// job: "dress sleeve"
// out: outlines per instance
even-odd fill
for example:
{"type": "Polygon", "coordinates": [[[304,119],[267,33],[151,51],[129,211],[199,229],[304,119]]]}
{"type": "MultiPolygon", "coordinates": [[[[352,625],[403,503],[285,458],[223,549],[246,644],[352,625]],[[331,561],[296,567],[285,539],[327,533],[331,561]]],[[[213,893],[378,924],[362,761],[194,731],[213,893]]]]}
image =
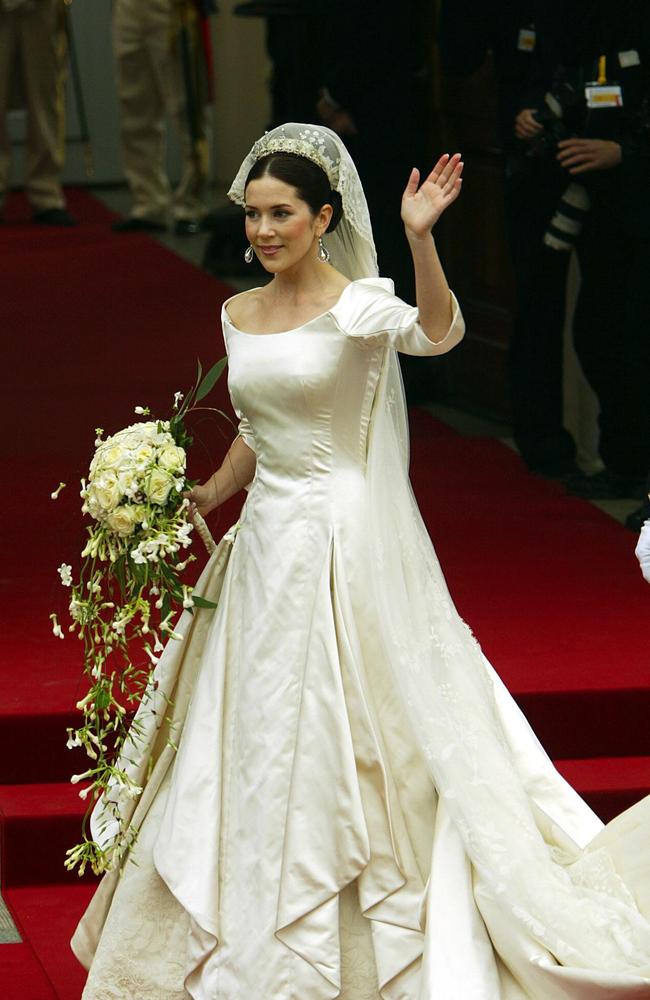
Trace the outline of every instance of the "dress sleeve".
{"type": "Polygon", "coordinates": [[[444,354],[458,344],[463,336],[465,328],[463,319],[455,296],[451,294],[452,318],[446,336],[436,344],[428,338],[420,325],[417,308],[409,305],[393,294],[393,282],[387,279],[378,278],[357,281],[330,312],[343,333],[357,341],[364,348],[374,348],[387,346],[406,354],[418,356],[427,356],[444,354]]]}

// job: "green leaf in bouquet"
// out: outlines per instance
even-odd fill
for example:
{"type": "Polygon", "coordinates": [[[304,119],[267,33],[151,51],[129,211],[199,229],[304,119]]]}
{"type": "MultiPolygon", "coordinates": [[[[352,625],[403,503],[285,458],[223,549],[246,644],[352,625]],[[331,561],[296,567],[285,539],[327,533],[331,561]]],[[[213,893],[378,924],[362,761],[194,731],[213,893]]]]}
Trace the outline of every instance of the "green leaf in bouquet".
{"type": "Polygon", "coordinates": [[[192,599],[195,607],[199,608],[210,609],[214,609],[218,606],[216,603],[197,595],[192,595],[192,599]]]}
{"type": "Polygon", "coordinates": [[[190,406],[195,397],[197,391],[200,385],[203,373],[202,362],[197,357],[197,372],[194,386],[187,395],[186,402],[187,406],[190,406]]]}
{"type": "Polygon", "coordinates": [[[105,687],[102,687],[97,690],[95,701],[96,706],[99,711],[106,709],[109,705],[111,700],[110,693],[105,687]]]}
{"type": "Polygon", "coordinates": [[[225,357],[215,363],[205,376],[198,387],[195,398],[197,402],[204,398],[212,389],[223,372],[227,364],[227,358],[225,357]]]}
{"type": "Polygon", "coordinates": [[[139,588],[143,587],[147,581],[147,569],[146,564],[137,563],[130,559],[130,567],[133,578],[136,584],[139,588]]]}
{"type": "Polygon", "coordinates": [[[113,571],[117,579],[121,594],[125,596],[126,590],[126,583],[125,564],[126,558],[123,554],[113,565],[113,571]]]}
{"type": "Polygon", "coordinates": [[[197,357],[197,371],[194,384],[190,390],[186,392],[179,406],[175,408],[175,412],[173,418],[174,421],[178,421],[178,427],[182,428],[185,415],[192,405],[195,397],[196,392],[200,384],[202,376],[202,366],[200,361],[197,357]]]}
{"type": "Polygon", "coordinates": [[[165,560],[161,560],[158,565],[162,574],[167,580],[173,584],[177,581],[177,576],[176,572],[165,560]]]}
{"type": "Polygon", "coordinates": [[[182,587],[179,581],[178,575],[174,568],[163,560],[159,564],[163,575],[167,582],[167,588],[166,593],[170,595],[173,599],[182,603],[183,597],[182,587]]]}
{"type": "Polygon", "coordinates": [[[184,426],[183,420],[184,414],[180,413],[173,416],[169,423],[169,432],[173,438],[176,445],[182,447],[185,451],[190,446],[191,440],[184,426]]]}

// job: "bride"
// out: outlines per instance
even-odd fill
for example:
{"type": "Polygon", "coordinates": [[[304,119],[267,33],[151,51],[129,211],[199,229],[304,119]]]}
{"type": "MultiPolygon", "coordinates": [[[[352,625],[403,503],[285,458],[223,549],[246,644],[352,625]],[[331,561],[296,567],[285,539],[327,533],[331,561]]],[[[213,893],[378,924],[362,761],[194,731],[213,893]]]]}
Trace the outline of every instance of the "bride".
{"type": "Polygon", "coordinates": [[[452,349],[463,336],[463,322],[438,260],[430,228],[461,192],[461,157],[442,157],[423,183],[414,169],[404,193],[401,210],[417,279],[417,309],[393,297],[391,281],[379,278],[366,201],[355,167],[338,137],[325,128],[290,123],[262,136],[243,162],[229,195],[245,208],[250,261],[256,254],[272,277],[267,285],[230,298],[222,312],[232,400],[241,425],[221,469],[190,494],[194,510],[204,515],[244,486],[249,491],[238,523],[223,537],[199,581],[198,592],[219,605],[181,618],[182,640],[166,647],[120,764],[143,790],[136,803],[115,786],[97,803],[92,833],[107,851],[132,835],[131,854],[104,877],[73,938],[73,949],[89,971],[86,1000],[327,1000],[585,1000],[650,997],[650,806],[644,801],[605,828],[556,771],[454,608],[409,486],[406,414],[396,352],[433,356],[452,349]]]}

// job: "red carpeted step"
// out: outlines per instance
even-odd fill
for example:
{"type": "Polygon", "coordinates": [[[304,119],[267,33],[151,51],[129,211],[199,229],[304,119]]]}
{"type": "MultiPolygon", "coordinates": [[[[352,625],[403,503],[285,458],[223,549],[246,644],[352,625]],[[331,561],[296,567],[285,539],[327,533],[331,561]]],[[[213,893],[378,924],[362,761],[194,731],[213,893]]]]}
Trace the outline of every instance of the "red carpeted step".
{"type": "Polygon", "coordinates": [[[0,711],[0,784],[22,784],[32,782],[62,782],[68,780],[71,774],[83,772],[88,766],[88,760],[82,748],[68,749],[66,729],[79,724],[80,713],[53,712],[40,714],[23,712],[11,713],[0,711]],[[29,752],[15,752],[19,747],[27,747],[29,752]]]}
{"type": "Polygon", "coordinates": [[[3,1000],[60,1000],[43,969],[31,946],[25,943],[17,944],[0,944],[0,995],[3,1000]]]}
{"type": "Polygon", "coordinates": [[[2,887],[11,887],[53,882],[71,883],[79,880],[77,875],[64,869],[65,851],[80,839],[81,820],[87,806],[78,796],[79,787],[66,783],[12,785],[0,786],[0,819],[2,874],[2,887]]]}
{"type": "Polygon", "coordinates": [[[602,756],[620,757],[625,756],[643,756],[650,753],[650,687],[630,689],[576,690],[521,692],[513,691],[515,698],[549,755],[554,758],[580,758],[602,756]]]}
{"type": "MultiPolygon", "coordinates": [[[[52,987],[51,993],[33,994],[27,993],[5,994],[4,989],[0,993],[3,1000],[80,1000],[86,973],[71,951],[69,943],[72,934],[95,889],[95,885],[81,883],[69,886],[59,885],[45,885],[12,889],[5,894],[6,901],[21,932],[28,941],[52,987]]],[[[0,961],[2,954],[1,948],[10,946],[0,946],[0,961]]]]}
{"type": "Polygon", "coordinates": [[[555,760],[555,765],[566,780],[576,789],[603,821],[607,822],[623,811],[650,794],[650,756],[566,760],[555,760]]]}

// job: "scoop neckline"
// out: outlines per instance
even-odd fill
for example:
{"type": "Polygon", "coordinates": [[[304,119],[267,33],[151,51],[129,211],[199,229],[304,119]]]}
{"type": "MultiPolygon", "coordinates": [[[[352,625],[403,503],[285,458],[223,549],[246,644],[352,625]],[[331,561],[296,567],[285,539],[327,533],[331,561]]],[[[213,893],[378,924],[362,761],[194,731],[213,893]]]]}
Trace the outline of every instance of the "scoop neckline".
{"type": "MultiPolygon", "coordinates": [[[[227,305],[236,296],[232,296],[223,303],[222,308],[222,313],[231,329],[237,333],[245,336],[262,338],[269,337],[281,336],[294,333],[329,315],[339,304],[350,287],[358,282],[372,279],[361,278],[352,280],[344,287],[338,298],[329,309],[315,316],[299,326],[285,330],[266,333],[255,333],[241,329],[235,325],[231,319],[227,310],[227,305]]],[[[254,290],[258,290],[265,286],[257,286],[254,290]]]]}

